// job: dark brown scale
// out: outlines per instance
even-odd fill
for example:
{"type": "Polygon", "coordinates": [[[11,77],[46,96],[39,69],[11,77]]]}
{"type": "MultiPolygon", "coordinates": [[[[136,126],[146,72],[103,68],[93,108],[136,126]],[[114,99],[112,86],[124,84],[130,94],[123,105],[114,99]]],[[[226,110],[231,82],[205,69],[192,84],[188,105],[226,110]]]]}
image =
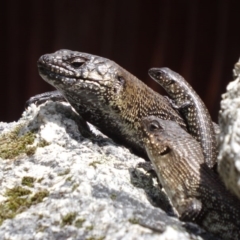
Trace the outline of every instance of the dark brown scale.
{"type": "Polygon", "coordinates": [[[163,120],[153,116],[142,119],[143,137],[145,148],[158,176],[160,182],[167,194],[178,214],[182,220],[195,222],[208,231],[223,239],[240,240],[240,203],[238,199],[229,192],[226,189],[219,178],[218,175],[206,166],[200,144],[188,133],[179,127],[175,122],[167,120],[163,120]]]}
{"type": "Polygon", "coordinates": [[[38,62],[38,66],[39,72],[42,78],[57,89],[81,116],[84,120],[89,122],[96,126],[105,134],[117,142],[133,149],[135,153],[141,156],[146,156],[141,138],[140,121],[144,116],[153,115],[163,119],[169,119],[177,122],[182,128],[187,129],[184,121],[178,113],[174,110],[169,102],[163,97],[148,87],[142,82],[114,62],[110,60],[90,54],[67,50],[60,50],[52,54],[48,54],[41,56],[38,62]]]}
{"type": "Polygon", "coordinates": [[[205,105],[197,94],[184,78],[175,72],[167,68],[153,68],[149,70],[149,75],[158,83],[165,89],[171,98],[173,107],[181,112],[186,120],[187,125],[189,133],[200,143],[202,148],[206,163],[208,167],[213,168],[216,163],[217,155],[217,149],[216,136],[214,131],[214,127],[212,122],[211,117],[205,105]]]}

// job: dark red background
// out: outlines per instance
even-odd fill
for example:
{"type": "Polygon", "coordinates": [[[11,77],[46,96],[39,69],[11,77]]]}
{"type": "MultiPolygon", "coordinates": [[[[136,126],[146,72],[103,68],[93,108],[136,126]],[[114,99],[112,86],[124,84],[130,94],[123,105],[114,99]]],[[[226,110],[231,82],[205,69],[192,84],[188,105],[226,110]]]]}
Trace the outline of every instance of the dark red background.
{"type": "Polygon", "coordinates": [[[34,0],[14,1],[4,0],[0,5],[1,46],[0,65],[1,72],[0,99],[0,121],[8,121],[17,120],[23,111],[25,101],[32,95],[53,89],[39,77],[36,66],[36,61],[42,54],[50,53],[63,48],[90,53],[108,58],[116,62],[158,91],[163,92],[160,87],[149,78],[147,72],[150,67],[168,67],[183,75],[203,99],[210,111],[213,118],[216,122],[221,94],[225,91],[226,85],[232,78],[232,69],[240,54],[240,1],[218,0],[205,1],[201,0],[148,0],[66,0],[34,0]]]}

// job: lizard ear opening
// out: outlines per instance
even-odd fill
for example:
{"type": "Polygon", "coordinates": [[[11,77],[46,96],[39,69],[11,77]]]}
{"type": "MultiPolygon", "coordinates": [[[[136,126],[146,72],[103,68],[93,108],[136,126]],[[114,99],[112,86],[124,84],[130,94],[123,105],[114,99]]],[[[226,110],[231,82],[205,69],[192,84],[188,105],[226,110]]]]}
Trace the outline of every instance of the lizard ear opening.
{"type": "Polygon", "coordinates": [[[164,79],[165,85],[165,86],[169,86],[168,87],[172,85],[173,84],[175,84],[175,81],[174,80],[167,77],[164,79]]]}
{"type": "Polygon", "coordinates": [[[117,94],[120,90],[121,92],[123,85],[124,87],[125,81],[125,79],[121,76],[116,76],[116,80],[118,81],[114,81],[118,83],[114,84],[114,88],[113,89],[114,93],[116,93],[117,94]]]}
{"type": "Polygon", "coordinates": [[[125,82],[125,79],[121,76],[117,76],[118,83],[119,82],[122,86],[125,82]]]}

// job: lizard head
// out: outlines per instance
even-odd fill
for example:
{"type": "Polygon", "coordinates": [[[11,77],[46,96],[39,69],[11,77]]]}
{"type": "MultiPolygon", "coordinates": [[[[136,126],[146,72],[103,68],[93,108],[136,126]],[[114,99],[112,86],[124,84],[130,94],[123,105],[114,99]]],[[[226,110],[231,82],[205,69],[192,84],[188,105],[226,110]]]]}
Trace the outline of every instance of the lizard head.
{"type": "Polygon", "coordinates": [[[58,90],[69,100],[69,98],[79,98],[83,101],[93,102],[102,101],[108,101],[117,96],[117,95],[124,87],[125,81],[124,77],[125,71],[119,66],[110,60],[90,54],[67,50],[60,50],[52,54],[46,54],[40,57],[38,64],[39,73],[42,78],[58,90]]]}
{"type": "Polygon", "coordinates": [[[150,160],[154,156],[159,155],[163,156],[170,153],[171,152],[171,148],[170,147],[165,140],[168,134],[166,130],[167,126],[165,121],[158,118],[154,116],[150,116],[142,119],[141,123],[143,132],[143,140],[145,147],[147,153],[148,153],[150,160]]]}
{"type": "Polygon", "coordinates": [[[176,122],[168,120],[163,120],[155,116],[147,116],[149,117],[144,117],[141,122],[141,124],[143,132],[143,141],[145,146],[146,152],[147,152],[150,159],[151,159],[155,156],[164,156],[172,153],[172,151],[176,148],[177,142],[180,142],[188,135],[176,122]]]}
{"type": "Polygon", "coordinates": [[[142,131],[143,139],[144,146],[147,153],[152,162],[156,164],[167,161],[170,163],[169,160],[174,159],[181,162],[181,159],[192,159],[189,161],[187,161],[187,164],[195,161],[199,163],[204,163],[204,159],[201,146],[190,134],[183,129],[174,121],[161,119],[155,116],[149,116],[143,118],[141,122],[142,131]]]}
{"type": "Polygon", "coordinates": [[[148,72],[150,77],[163,87],[168,93],[171,97],[174,96],[181,94],[181,89],[179,86],[180,79],[182,78],[180,75],[173,71],[168,68],[151,68],[148,72]]]}

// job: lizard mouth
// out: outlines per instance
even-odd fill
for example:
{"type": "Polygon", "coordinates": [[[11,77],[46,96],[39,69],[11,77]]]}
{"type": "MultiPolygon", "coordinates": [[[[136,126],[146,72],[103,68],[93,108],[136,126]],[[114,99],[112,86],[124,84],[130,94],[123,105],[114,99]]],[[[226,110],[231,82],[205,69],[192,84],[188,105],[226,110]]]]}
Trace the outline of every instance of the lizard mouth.
{"type": "Polygon", "coordinates": [[[52,71],[46,67],[39,64],[38,67],[39,73],[42,78],[51,84],[53,84],[53,80],[54,82],[54,84],[60,84],[61,82],[69,85],[73,85],[76,81],[76,78],[75,78],[71,76],[67,76],[63,74],[52,71]]]}
{"type": "Polygon", "coordinates": [[[41,63],[38,63],[38,68],[40,76],[46,81],[55,87],[59,86],[61,84],[65,85],[63,86],[68,86],[70,87],[78,83],[79,87],[83,89],[96,90],[100,87],[100,84],[92,79],[88,78],[82,78],[81,76],[77,77],[74,77],[70,75],[72,73],[68,70],[66,70],[64,71],[60,69],[52,68],[50,70],[50,67],[46,66],[41,63]],[[65,71],[68,71],[68,74],[65,73],[65,71]]]}

